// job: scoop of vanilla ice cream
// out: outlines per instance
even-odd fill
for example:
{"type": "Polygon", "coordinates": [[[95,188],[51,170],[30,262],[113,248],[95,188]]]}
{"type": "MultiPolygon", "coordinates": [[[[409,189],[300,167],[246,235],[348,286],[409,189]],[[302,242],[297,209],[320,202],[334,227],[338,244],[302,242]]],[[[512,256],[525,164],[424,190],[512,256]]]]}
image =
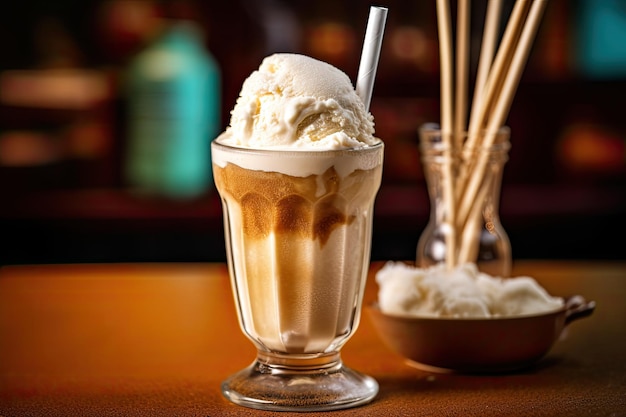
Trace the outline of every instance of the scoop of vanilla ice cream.
{"type": "Polygon", "coordinates": [[[278,149],[309,150],[343,149],[372,145],[380,141],[374,137],[374,123],[372,115],[366,110],[347,75],[332,65],[304,55],[280,53],[268,56],[262,62],[258,70],[254,71],[244,82],[239,97],[231,114],[230,124],[219,139],[222,143],[235,146],[261,149],[268,148],[278,149]]]}
{"type": "Polygon", "coordinates": [[[513,280],[502,280],[501,290],[499,296],[499,302],[494,304],[493,309],[493,314],[500,316],[511,316],[533,314],[557,308],[563,306],[563,299],[552,297],[533,279],[529,277],[519,277],[513,280]]]}
{"type": "Polygon", "coordinates": [[[559,297],[552,297],[533,279],[529,277],[504,278],[490,276],[479,271],[475,264],[467,263],[449,271],[443,263],[427,268],[418,268],[399,262],[388,262],[376,273],[376,281],[379,286],[378,300],[380,308],[384,313],[416,317],[483,318],[537,314],[555,310],[563,306],[563,299],[559,297]]]}

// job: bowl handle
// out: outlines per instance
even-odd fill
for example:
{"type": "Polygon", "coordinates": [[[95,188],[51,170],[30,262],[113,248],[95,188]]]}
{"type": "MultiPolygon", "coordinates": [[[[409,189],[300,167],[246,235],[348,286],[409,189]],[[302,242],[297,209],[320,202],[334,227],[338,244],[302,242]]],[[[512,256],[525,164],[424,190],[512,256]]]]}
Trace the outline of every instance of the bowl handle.
{"type": "Polygon", "coordinates": [[[565,326],[574,320],[586,317],[592,314],[596,306],[595,301],[586,301],[583,296],[577,295],[566,298],[565,303],[566,310],[565,321],[565,326]]]}

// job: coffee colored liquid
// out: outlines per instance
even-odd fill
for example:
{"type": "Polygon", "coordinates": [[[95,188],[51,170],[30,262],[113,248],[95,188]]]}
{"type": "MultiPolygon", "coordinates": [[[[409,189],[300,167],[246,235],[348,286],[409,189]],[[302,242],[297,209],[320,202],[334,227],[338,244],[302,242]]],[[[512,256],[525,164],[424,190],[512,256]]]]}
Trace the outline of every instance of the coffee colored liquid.
{"type": "Polygon", "coordinates": [[[348,338],[357,324],[365,281],[364,276],[369,263],[373,202],[381,180],[381,166],[366,171],[358,170],[341,179],[332,167],[321,175],[294,177],[279,173],[248,170],[230,163],[223,167],[213,165],[215,182],[223,202],[228,254],[233,274],[233,283],[238,293],[238,311],[245,333],[262,348],[273,352],[296,353],[316,353],[338,349],[348,338]]]}

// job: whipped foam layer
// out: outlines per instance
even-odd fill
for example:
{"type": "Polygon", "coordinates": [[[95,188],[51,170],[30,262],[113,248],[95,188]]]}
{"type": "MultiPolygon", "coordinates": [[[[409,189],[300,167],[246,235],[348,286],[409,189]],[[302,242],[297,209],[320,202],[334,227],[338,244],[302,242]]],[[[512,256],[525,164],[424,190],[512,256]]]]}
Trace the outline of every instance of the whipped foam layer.
{"type": "Polygon", "coordinates": [[[230,126],[218,137],[221,143],[232,146],[259,149],[292,150],[331,150],[355,148],[373,145],[380,141],[374,135],[374,118],[366,109],[346,74],[330,64],[300,54],[274,54],[265,58],[258,69],[244,81],[239,97],[231,114],[230,126]]]}
{"type": "Polygon", "coordinates": [[[378,300],[380,308],[384,313],[415,317],[466,318],[487,318],[520,316],[545,313],[559,309],[565,304],[561,297],[553,297],[532,278],[526,276],[511,278],[494,277],[478,271],[477,266],[470,263],[459,266],[449,271],[443,263],[427,268],[418,268],[402,263],[389,262],[376,274],[376,281],[379,286],[378,300]]]}
{"type": "Polygon", "coordinates": [[[269,172],[277,172],[296,177],[306,177],[312,175],[321,175],[333,166],[338,175],[343,178],[357,170],[368,170],[373,169],[381,165],[383,161],[383,153],[380,148],[384,148],[383,141],[378,141],[375,145],[353,149],[344,149],[328,151],[287,151],[257,150],[228,146],[224,146],[222,139],[218,138],[212,144],[212,162],[222,168],[231,163],[245,169],[269,172]]]}

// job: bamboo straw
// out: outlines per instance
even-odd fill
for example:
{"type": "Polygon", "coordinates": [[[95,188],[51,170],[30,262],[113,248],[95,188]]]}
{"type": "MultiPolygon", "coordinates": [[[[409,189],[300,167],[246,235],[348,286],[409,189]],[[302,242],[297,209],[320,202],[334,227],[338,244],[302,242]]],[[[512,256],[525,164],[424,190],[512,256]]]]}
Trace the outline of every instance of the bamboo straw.
{"type": "MultiPolygon", "coordinates": [[[[462,155],[463,163],[459,169],[459,177],[457,183],[457,203],[462,197],[468,184],[468,177],[474,168],[475,162],[471,157],[475,148],[480,147],[481,137],[484,132],[486,120],[489,116],[489,111],[497,97],[499,93],[503,78],[510,65],[511,59],[516,47],[530,4],[530,0],[517,0],[510,16],[500,45],[495,58],[486,78],[481,97],[477,99],[479,107],[472,107],[467,137],[462,155]]],[[[462,225],[466,219],[466,211],[457,217],[457,224],[462,225]]],[[[495,0],[495,4],[501,2],[499,0],[495,0]]],[[[489,35],[495,36],[495,33],[489,35]]]]}
{"type": "Polygon", "coordinates": [[[446,267],[451,268],[462,262],[468,262],[477,257],[480,240],[477,235],[482,229],[483,205],[475,202],[484,202],[494,184],[494,178],[486,173],[490,155],[485,150],[491,148],[507,116],[546,5],[548,0],[517,0],[507,23],[502,39],[495,55],[501,5],[501,0],[490,0],[486,14],[481,53],[468,126],[464,129],[468,115],[466,98],[469,69],[469,10],[470,0],[458,0],[456,74],[453,74],[452,32],[448,0],[437,0],[438,31],[440,44],[441,88],[441,124],[440,128],[444,162],[442,173],[445,233],[447,249],[446,256],[446,267]],[[460,150],[462,155],[460,165],[453,159],[460,150]],[[460,169],[458,178],[453,178],[454,168],[460,169]],[[467,138],[463,139],[462,133],[467,130],[467,138]]]}
{"type": "Polygon", "coordinates": [[[492,143],[496,136],[491,132],[485,130],[486,124],[489,117],[489,110],[500,95],[503,81],[509,71],[512,58],[516,51],[519,39],[527,18],[530,0],[517,0],[506,27],[504,35],[488,77],[481,102],[481,106],[477,109],[472,109],[468,138],[465,145],[463,155],[465,162],[460,170],[457,195],[460,199],[458,207],[457,226],[462,228],[467,218],[473,197],[476,193],[480,180],[479,176],[475,175],[477,160],[473,160],[468,156],[473,154],[473,149],[480,147],[489,147],[486,143],[478,144],[485,141],[485,135],[488,143],[492,143]]]}
{"type": "Polygon", "coordinates": [[[475,201],[480,203],[473,206],[466,222],[463,226],[460,236],[460,245],[458,259],[459,264],[470,262],[478,256],[480,241],[480,235],[482,231],[482,223],[484,207],[482,203],[486,200],[493,182],[493,177],[486,176],[481,186],[475,201]]]}
{"type": "MultiPolygon", "coordinates": [[[[495,139],[497,131],[501,128],[507,116],[522,73],[543,13],[547,4],[547,0],[535,0],[532,4],[529,14],[520,37],[519,44],[515,49],[509,69],[506,73],[500,94],[498,94],[497,101],[488,123],[486,134],[483,139],[483,147],[490,147],[495,139]]],[[[458,215],[461,220],[467,217],[472,204],[476,197],[481,180],[485,173],[489,155],[481,152],[468,182],[458,209],[458,215]]]]}
{"type": "Polygon", "coordinates": [[[511,65],[503,84],[502,91],[499,95],[488,127],[488,131],[495,132],[503,125],[505,120],[508,115],[511,105],[524,69],[534,40],[547,4],[547,0],[535,0],[531,7],[526,24],[520,38],[519,43],[512,60],[511,65]]]}
{"type": "Polygon", "coordinates": [[[502,0],[489,0],[485,19],[485,23],[480,52],[472,105],[471,108],[476,109],[480,107],[485,83],[486,83],[495,54],[499,27],[502,0]]]}
{"type": "Polygon", "coordinates": [[[466,129],[467,117],[467,105],[469,66],[469,58],[470,20],[470,0],[458,0],[456,44],[456,72],[455,95],[454,128],[455,138],[455,145],[458,149],[463,143],[463,133],[466,129]]]}
{"type": "Polygon", "coordinates": [[[449,5],[447,0],[437,0],[438,27],[440,51],[441,81],[440,91],[441,93],[441,130],[448,133],[452,132],[453,120],[453,110],[451,97],[453,97],[453,51],[451,38],[452,34],[449,5]]]}
{"type": "Polygon", "coordinates": [[[456,238],[456,204],[453,180],[452,153],[453,141],[451,137],[453,125],[452,102],[453,93],[452,82],[452,52],[450,12],[447,0],[437,0],[438,31],[439,35],[441,75],[441,132],[444,149],[444,169],[442,173],[443,179],[443,191],[446,209],[448,226],[446,236],[446,264],[449,269],[453,268],[457,249],[456,238]]]}
{"type": "Polygon", "coordinates": [[[476,142],[479,138],[476,134],[482,131],[485,127],[485,121],[488,116],[488,111],[493,102],[498,95],[502,80],[509,68],[512,55],[514,54],[521,31],[528,12],[529,0],[517,0],[506,27],[501,44],[498,49],[495,59],[491,68],[484,87],[483,96],[480,102],[480,107],[472,109],[469,131],[469,137],[466,146],[469,149],[476,147],[476,142]]]}

